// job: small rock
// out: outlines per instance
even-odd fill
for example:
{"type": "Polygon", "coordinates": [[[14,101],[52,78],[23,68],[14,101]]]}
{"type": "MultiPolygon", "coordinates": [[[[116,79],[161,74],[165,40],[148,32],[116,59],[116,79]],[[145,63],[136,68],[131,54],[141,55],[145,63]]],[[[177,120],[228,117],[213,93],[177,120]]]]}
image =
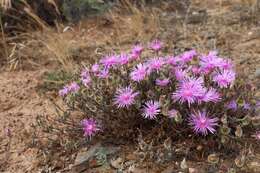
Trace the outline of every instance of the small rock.
{"type": "Polygon", "coordinates": [[[260,77],[260,68],[259,68],[257,69],[256,69],[255,73],[255,77],[258,78],[260,77]]]}
{"type": "Polygon", "coordinates": [[[120,157],[118,157],[118,158],[114,160],[112,159],[110,162],[110,164],[113,168],[118,169],[122,167],[123,159],[120,157]]]}
{"type": "Polygon", "coordinates": [[[72,171],[75,172],[81,172],[89,168],[91,164],[93,166],[94,164],[92,163],[91,158],[94,158],[95,155],[98,150],[101,146],[100,142],[99,144],[98,142],[97,144],[90,148],[91,149],[85,148],[84,148],[78,152],[78,153],[73,166],[72,167],[72,171]]]}
{"type": "Polygon", "coordinates": [[[194,168],[189,168],[189,173],[198,173],[198,170],[194,168]]]}
{"type": "Polygon", "coordinates": [[[189,15],[187,21],[187,23],[192,24],[201,23],[205,21],[206,21],[207,17],[207,11],[205,10],[201,10],[199,11],[194,11],[190,14],[189,15]]]}
{"type": "Polygon", "coordinates": [[[203,148],[203,146],[201,145],[199,145],[195,148],[199,151],[201,151],[203,148]]]}
{"type": "Polygon", "coordinates": [[[181,163],[180,165],[181,169],[184,169],[182,170],[188,169],[188,164],[187,166],[186,158],[184,158],[181,163]]]}
{"type": "Polygon", "coordinates": [[[80,172],[90,168],[101,166],[107,162],[107,156],[116,153],[121,148],[117,147],[103,147],[102,148],[101,143],[98,143],[96,144],[90,148],[85,148],[79,151],[77,155],[73,166],[72,169],[73,172],[80,172]]]}
{"type": "Polygon", "coordinates": [[[259,172],[260,168],[260,162],[258,161],[252,161],[248,163],[247,164],[247,165],[250,171],[252,171],[252,173],[256,173],[259,172]]]}
{"type": "Polygon", "coordinates": [[[89,149],[87,148],[83,148],[83,149],[78,152],[80,153],[78,153],[74,163],[74,167],[75,166],[82,164],[87,161],[92,157],[94,156],[97,151],[101,146],[101,145],[102,144],[98,143],[89,149]]]}
{"type": "Polygon", "coordinates": [[[147,169],[143,169],[135,167],[130,167],[132,168],[128,170],[128,172],[133,173],[147,173],[147,169]]]}
{"type": "MultiPolygon", "coordinates": [[[[251,119],[253,126],[257,127],[260,126],[260,116],[255,116],[256,117],[251,117],[251,119]]],[[[255,112],[259,113],[257,114],[260,115],[260,109],[255,112]]]]}

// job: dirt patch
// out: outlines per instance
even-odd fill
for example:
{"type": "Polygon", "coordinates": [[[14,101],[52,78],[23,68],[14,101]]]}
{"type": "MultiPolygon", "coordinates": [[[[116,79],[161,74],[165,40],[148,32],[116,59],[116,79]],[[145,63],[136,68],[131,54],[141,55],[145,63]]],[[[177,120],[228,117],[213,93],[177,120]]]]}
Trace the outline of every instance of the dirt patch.
{"type": "Polygon", "coordinates": [[[37,71],[29,71],[9,72],[5,72],[1,73],[0,78],[1,83],[0,84],[1,97],[0,98],[0,112],[1,144],[0,163],[1,171],[14,172],[25,172],[33,168],[34,164],[37,160],[36,158],[37,154],[36,150],[27,149],[26,142],[27,144],[28,140],[30,125],[35,122],[35,118],[37,115],[52,114],[53,112],[52,107],[46,98],[41,97],[37,94],[36,89],[41,76],[44,70],[39,70],[37,71]]]}

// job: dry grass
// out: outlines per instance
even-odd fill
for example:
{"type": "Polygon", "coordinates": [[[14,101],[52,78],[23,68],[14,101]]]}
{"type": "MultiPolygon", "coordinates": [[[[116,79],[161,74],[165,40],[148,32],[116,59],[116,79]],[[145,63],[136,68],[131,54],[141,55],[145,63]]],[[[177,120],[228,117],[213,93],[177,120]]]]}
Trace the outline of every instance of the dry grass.
{"type": "Polygon", "coordinates": [[[7,38],[8,56],[7,61],[11,70],[17,69],[19,65],[23,66],[24,61],[35,66],[40,66],[42,60],[47,60],[51,62],[60,64],[63,69],[70,71],[74,68],[75,70],[75,57],[77,62],[81,61],[76,58],[82,58],[86,60],[85,58],[92,59],[91,54],[103,54],[105,50],[111,50],[110,46],[114,48],[126,44],[138,41],[142,41],[146,42],[157,36],[160,30],[160,21],[158,9],[149,9],[142,6],[138,7],[126,0],[122,4],[111,10],[105,16],[100,16],[94,19],[92,18],[87,19],[73,29],[57,24],[56,28],[52,29],[34,13],[33,9],[24,1],[22,1],[24,7],[23,9],[28,16],[27,23],[32,23],[32,25],[36,25],[39,31],[32,32],[31,28],[23,28],[24,32],[29,34],[20,34],[12,38],[7,38]],[[95,21],[102,21],[108,19],[110,24],[95,21]],[[77,52],[81,49],[84,52],[77,52]]]}
{"type": "MultiPolygon", "coordinates": [[[[190,8],[197,6],[209,6],[214,7],[207,10],[208,14],[213,19],[210,23],[215,23],[212,28],[208,28],[219,35],[218,41],[217,39],[210,48],[204,45],[208,45],[206,36],[202,34],[203,28],[191,29],[192,25],[187,25],[186,20],[182,21],[182,24],[177,23],[165,22],[162,16],[162,9],[151,7],[147,8],[144,3],[139,3],[138,6],[128,0],[122,0],[121,4],[110,10],[105,16],[101,16],[94,18],[89,18],[82,22],[77,26],[64,32],[64,28],[70,28],[59,25],[54,29],[49,28],[34,12],[30,5],[23,0],[23,9],[26,13],[27,17],[25,23],[31,23],[38,28],[39,32],[31,32],[31,28],[24,28],[23,30],[31,34],[20,34],[19,37],[7,38],[2,33],[2,42],[3,52],[10,66],[10,69],[15,69],[25,61],[40,67],[40,59],[49,61],[60,64],[63,69],[71,70],[75,64],[75,58],[78,63],[82,57],[85,60],[98,54],[102,55],[107,51],[112,51],[117,48],[122,50],[124,45],[139,41],[146,42],[162,34],[167,34],[167,40],[178,40],[179,34],[183,34],[185,40],[178,43],[178,47],[192,47],[196,46],[197,50],[205,51],[209,49],[215,49],[219,41],[225,38],[228,33],[227,27],[220,27],[219,22],[214,20],[220,19],[230,10],[224,6],[231,7],[225,4],[225,1],[192,1],[190,8]],[[162,32],[162,28],[166,28],[167,32],[162,32]],[[219,8],[220,2],[223,7],[219,8]],[[84,50],[80,53],[78,50],[84,50]],[[18,42],[16,40],[23,40],[18,42]]],[[[246,4],[251,7],[256,7],[260,0],[252,1],[239,1],[238,4],[246,4]]],[[[54,6],[58,13],[57,5],[55,5],[55,1],[48,1],[54,6]]],[[[229,44],[227,41],[225,44],[229,44]]]]}
{"type": "Polygon", "coordinates": [[[8,51],[6,38],[3,25],[2,21],[0,18],[0,22],[1,34],[1,40],[3,48],[4,56],[7,60],[8,57],[8,51]]]}
{"type": "Polygon", "coordinates": [[[5,10],[10,9],[12,6],[11,0],[1,0],[0,5],[0,7],[4,9],[5,10]]]}
{"type": "Polygon", "coordinates": [[[145,42],[149,41],[150,39],[154,37],[159,33],[160,29],[160,19],[158,13],[159,15],[158,9],[152,9],[154,8],[148,9],[143,6],[139,7],[138,7],[132,3],[131,3],[127,0],[125,0],[118,8],[111,11],[109,15],[110,15],[114,23],[114,27],[115,31],[114,36],[118,42],[122,43],[132,41],[139,41],[141,40],[145,42]]]}
{"type": "Polygon", "coordinates": [[[72,50],[75,44],[79,44],[80,43],[75,43],[76,41],[71,38],[66,37],[66,35],[62,33],[58,33],[48,32],[49,33],[45,33],[46,38],[43,39],[45,40],[39,40],[44,46],[43,51],[49,52],[50,56],[50,60],[59,62],[65,70],[73,70],[74,62],[73,64],[72,57],[72,50]]]}
{"type": "MultiPolygon", "coordinates": [[[[15,24],[8,26],[12,30],[12,34],[8,33],[5,33],[5,28],[3,23],[1,20],[1,46],[4,53],[3,57],[3,61],[9,63],[9,69],[12,70],[17,69],[18,66],[22,64],[25,58],[32,64],[36,65],[38,64],[31,59],[26,58],[32,55],[26,55],[26,53],[31,46],[32,42],[36,42],[32,37],[33,34],[26,34],[31,33],[36,30],[37,31],[41,31],[48,32],[51,30],[44,20],[41,19],[36,13],[31,4],[28,4],[26,0],[22,0],[18,2],[9,0],[2,0],[0,6],[0,7],[4,9],[4,13],[2,15],[6,18],[5,22],[9,23],[10,21],[15,24]]],[[[55,7],[54,8],[57,14],[60,14],[57,5],[54,0],[45,1],[55,7]]],[[[30,53],[33,51],[29,51],[30,53]]]]}

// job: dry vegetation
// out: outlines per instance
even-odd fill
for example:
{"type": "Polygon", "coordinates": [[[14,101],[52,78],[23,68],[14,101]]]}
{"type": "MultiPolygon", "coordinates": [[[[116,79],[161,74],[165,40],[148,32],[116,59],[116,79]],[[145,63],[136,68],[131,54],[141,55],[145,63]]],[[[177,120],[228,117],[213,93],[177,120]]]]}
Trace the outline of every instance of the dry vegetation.
{"type": "MultiPolygon", "coordinates": [[[[23,0],[18,5],[11,8],[10,1],[1,1],[4,8],[9,11],[6,18],[15,22],[6,27],[4,22],[0,21],[1,26],[0,47],[1,83],[0,88],[3,93],[0,101],[1,129],[10,128],[12,133],[11,137],[1,132],[0,171],[15,172],[27,172],[45,171],[49,169],[66,171],[75,158],[77,153],[69,151],[69,156],[61,152],[53,153],[56,148],[48,148],[52,145],[46,139],[51,138],[55,142],[55,136],[45,136],[41,131],[37,131],[33,134],[30,127],[37,121],[37,115],[51,118],[47,123],[51,122],[55,123],[56,114],[49,99],[61,102],[57,95],[57,87],[53,87],[52,90],[44,90],[44,94],[40,94],[43,82],[53,85],[64,81],[51,78],[42,77],[45,71],[51,72],[57,69],[70,72],[87,63],[92,62],[106,53],[115,50],[124,50],[136,41],[147,42],[154,38],[160,38],[168,45],[173,47],[173,51],[177,53],[192,47],[202,52],[212,49],[218,49],[222,54],[231,58],[235,61],[239,73],[244,73],[245,79],[254,83],[257,91],[256,97],[260,97],[260,87],[259,78],[256,74],[256,70],[260,68],[260,0],[214,0],[170,1],[136,6],[128,1],[123,1],[112,9],[100,16],[90,17],[82,20],[77,24],[72,25],[56,22],[52,27],[39,17],[32,5],[23,0]],[[31,138],[34,134],[43,136],[38,149],[33,148],[37,138],[31,138]],[[46,157],[49,153],[53,154],[53,158],[46,157]],[[39,148],[45,148],[44,152],[39,152],[39,148]],[[21,103],[23,110],[17,108],[21,103]],[[26,160],[25,157],[31,157],[31,160],[26,160]],[[17,92],[21,88],[22,92],[17,92]]],[[[230,155],[221,155],[219,168],[223,168],[224,173],[230,166],[240,172],[258,172],[260,168],[260,150],[252,142],[252,138],[249,137],[247,143],[241,146],[241,154],[230,151],[230,155]],[[245,168],[238,167],[243,156],[248,156],[245,168]]],[[[198,171],[201,167],[207,172],[216,171],[216,166],[205,160],[206,156],[203,149],[208,148],[203,140],[194,150],[198,152],[193,156],[187,155],[190,142],[174,141],[173,147],[180,153],[181,157],[176,159],[179,163],[185,156],[188,160],[188,165],[198,171]]],[[[168,145],[167,140],[159,146],[150,146],[150,138],[144,140],[138,138],[137,156],[131,153],[136,150],[135,145],[129,146],[122,146],[123,150],[119,155],[126,160],[139,160],[142,154],[162,150],[163,146],[168,145]]],[[[175,163],[163,164],[155,168],[152,163],[141,162],[134,170],[138,172],[156,171],[161,172],[165,169],[173,172],[177,169],[175,163]]],[[[60,15],[59,7],[55,1],[49,1],[55,14],[60,15]]],[[[110,167],[106,171],[114,171],[110,167]]],[[[52,124],[58,127],[62,124],[52,124]]],[[[213,162],[215,157],[211,155],[213,162]]],[[[259,126],[259,119],[256,119],[259,126]]],[[[184,162],[180,162],[185,166],[184,162]]]]}

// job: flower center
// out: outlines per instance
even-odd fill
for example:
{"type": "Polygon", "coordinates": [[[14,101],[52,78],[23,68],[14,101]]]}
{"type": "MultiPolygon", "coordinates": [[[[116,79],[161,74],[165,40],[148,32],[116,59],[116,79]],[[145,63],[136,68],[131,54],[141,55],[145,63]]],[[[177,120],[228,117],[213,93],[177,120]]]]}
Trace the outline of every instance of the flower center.
{"type": "Polygon", "coordinates": [[[204,118],[202,119],[201,119],[200,123],[202,127],[205,127],[206,125],[206,119],[204,118]]]}
{"type": "Polygon", "coordinates": [[[192,96],[192,92],[189,90],[185,90],[184,92],[184,96],[187,97],[191,97],[192,96]]]}
{"type": "Polygon", "coordinates": [[[87,130],[91,131],[92,129],[93,131],[93,125],[88,125],[87,128],[87,130]]]}
{"type": "Polygon", "coordinates": [[[224,84],[228,84],[228,81],[226,79],[222,79],[221,78],[220,83],[224,84]]]}
{"type": "Polygon", "coordinates": [[[130,95],[126,94],[128,95],[123,95],[123,100],[128,101],[130,99],[130,95]]]}
{"type": "Polygon", "coordinates": [[[156,111],[157,110],[153,107],[151,107],[149,111],[151,113],[149,114],[154,114],[156,111]]]}
{"type": "Polygon", "coordinates": [[[140,70],[139,73],[141,76],[144,76],[146,72],[145,70],[140,70]]]}

